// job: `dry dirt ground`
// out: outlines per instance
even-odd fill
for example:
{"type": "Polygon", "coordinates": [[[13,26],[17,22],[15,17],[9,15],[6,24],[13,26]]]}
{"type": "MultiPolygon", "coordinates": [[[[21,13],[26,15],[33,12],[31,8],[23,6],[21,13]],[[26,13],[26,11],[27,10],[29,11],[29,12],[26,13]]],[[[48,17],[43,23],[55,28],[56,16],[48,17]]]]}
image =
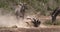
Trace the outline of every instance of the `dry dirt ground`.
{"type": "MultiPolygon", "coordinates": [[[[24,27],[26,28],[22,27],[17,27],[18,28],[14,27],[13,28],[9,27],[3,27],[5,28],[1,27],[0,28],[0,32],[60,32],[60,26],[55,26],[53,25],[49,26],[45,26],[42,24],[41,23],[40,27],[24,27]]],[[[18,24],[20,23],[18,22],[17,21],[14,17],[13,19],[13,16],[0,16],[0,26],[12,26],[16,24],[18,26],[20,26],[18,24]],[[2,25],[2,23],[3,23],[3,24],[2,25]]],[[[48,20],[52,18],[49,16],[42,16],[39,18],[43,23],[45,20],[48,20]]],[[[60,19],[60,16],[58,16],[57,19],[60,19]]],[[[22,25],[22,24],[21,23],[21,25],[22,25]]]]}
{"type": "Polygon", "coordinates": [[[0,32],[60,32],[60,28],[2,28],[1,27],[0,32]]]}

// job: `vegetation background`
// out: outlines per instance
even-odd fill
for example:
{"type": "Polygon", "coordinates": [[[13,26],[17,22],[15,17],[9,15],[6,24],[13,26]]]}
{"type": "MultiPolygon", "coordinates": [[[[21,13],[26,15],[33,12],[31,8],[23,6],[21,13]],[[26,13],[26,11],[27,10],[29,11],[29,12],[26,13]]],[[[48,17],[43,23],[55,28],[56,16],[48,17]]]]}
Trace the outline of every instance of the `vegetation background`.
{"type": "Polygon", "coordinates": [[[28,11],[27,9],[26,13],[37,14],[39,13],[40,15],[49,16],[51,13],[55,8],[60,6],[60,0],[0,0],[0,10],[3,9],[5,10],[0,12],[2,13],[0,14],[4,15],[9,13],[14,14],[15,6],[15,5],[21,3],[19,2],[26,3],[27,3],[28,7],[28,11]]]}

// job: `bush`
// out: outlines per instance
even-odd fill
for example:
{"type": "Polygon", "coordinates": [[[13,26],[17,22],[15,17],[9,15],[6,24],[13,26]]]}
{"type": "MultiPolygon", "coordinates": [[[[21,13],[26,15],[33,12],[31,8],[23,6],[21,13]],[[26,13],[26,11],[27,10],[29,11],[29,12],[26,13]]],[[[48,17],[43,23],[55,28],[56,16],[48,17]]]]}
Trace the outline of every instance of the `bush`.
{"type": "Polygon", "coordinates": [[[55,23],[55,25],[60,25],[60,21],[58,19],[55,23]]]}
{"type": "Polygon", "coordinates": [[[47,20],[42,24],[47,25],[52,25],[52,21],[51,20],[47,20]]]}
{"type": "MultiPolygon", "coordinates": [[[[52,25],[53,24],[51,20],[48,20],[43,23],[45,25],[52,25]]],[[[54,23],[54,25],[60,25],[60,20],[56,20],[54,23]]]]}

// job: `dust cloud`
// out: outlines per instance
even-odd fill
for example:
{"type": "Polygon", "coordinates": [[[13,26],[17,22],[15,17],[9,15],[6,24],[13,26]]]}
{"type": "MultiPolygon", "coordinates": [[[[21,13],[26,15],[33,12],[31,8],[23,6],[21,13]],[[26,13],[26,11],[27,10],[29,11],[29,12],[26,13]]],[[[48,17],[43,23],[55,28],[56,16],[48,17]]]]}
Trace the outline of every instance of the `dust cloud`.
{"type": "MultiPolygon", "coordinates": [[[[14,16],[8,15],[3,15],[5,16],[0,16],[0,27],[11,27],[16,25],[18,27],[22,27],[25,28],[23,27],[27,28],[27,23],[25,23],[31,20],[23,19],[18,19],[14,16]]],[[[27,18],[26,16],[25,18],[27,18]]]]}
{"type": "Polygon", "coordinates": [[[22,20],[18,20],[15,18],[15,16],[8,16],[8,15],[0,16],[0,27],[11,27],[11,26],[17,25],[18,26],[24,25],[22,24],[23,21],[22,20]],[[21,22],[22,21],[22,22],[21,22]],[[21,23],[20,22],[21,22],[21,23]],[[21,25],[20,25],[21,24],[21,25]]]}

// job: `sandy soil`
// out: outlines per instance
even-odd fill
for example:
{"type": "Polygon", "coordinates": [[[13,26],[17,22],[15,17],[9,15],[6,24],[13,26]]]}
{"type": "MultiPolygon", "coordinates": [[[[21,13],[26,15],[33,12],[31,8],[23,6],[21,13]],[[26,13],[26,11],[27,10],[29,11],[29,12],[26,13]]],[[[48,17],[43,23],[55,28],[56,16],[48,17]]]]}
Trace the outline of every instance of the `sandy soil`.
{"type": "Polygon", "coordinates": [[[0,32],[60,32],[60,28],[2,28],[1,30],[0,28],[0,32]]]}
{"type": "MultiPolygon", "coordinates": [[[[6,26],[7,27],[17,25],[15,26],[22,27],[26,27],[26,23],[23,21],[30,21],[28,20],[24,19],[26,20],[21,19],[17,20],[15,16],[5,15],[4,16],[0,16],[0,26],[2,27],[6,26]],[[23,23],[24,23],[24,24],[23,25],[23,23]]],[[[49,16],[41,16],[38,18],[42,23],[47,20],[51,20],[51,17],[49,16]]],[[[47,27],[45,25],[41,24],[40,27],[47,27]]],[[[60,16],[58,16],[57,19],[60,19],[60,16]]]]}
{"type": "MultiPolygon", "coordinates": [[[[21,20],[18,20],[14,17],[16,16],[12,16],[6,15],[8,16],[3,15],[5,16],[0,16],[0,32],[60,32],[60,26],[56,26],[50,25],[52,26],[46,26],[42,24],[41,23],[40,27],[27,27],[25,26],[27,25],[22,23],[26,23],[21,20]],[[14,27],[15,28],[7,28],[15,25],[19,27],[18,28],[14,27]],[[22,22],[21,23],[21,21],[22,21],[22,22]],[[6,28],[3,28],[4,27],[6,28]]],[[[46,20],[48,20],[52,18],[49,16],[50,17],[46,16],[41,16],[39,19],[44,22],[46,20]]],[[[58,16],[57,19],[60,19],[60,16],[58,16]]]]}

